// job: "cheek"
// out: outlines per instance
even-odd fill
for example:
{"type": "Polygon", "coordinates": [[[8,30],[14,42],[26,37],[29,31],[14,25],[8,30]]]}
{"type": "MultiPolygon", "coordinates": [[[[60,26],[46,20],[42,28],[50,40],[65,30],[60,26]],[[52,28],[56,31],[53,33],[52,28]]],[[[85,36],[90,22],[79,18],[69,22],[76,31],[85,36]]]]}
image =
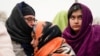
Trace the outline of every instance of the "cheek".
{"type": "Polygon", "coordinates": [[[79,23],[80,27],[82,24],[82,20],[80,20],[79,23]]]}
{"type": "Polygon", "coordinates": [[[33,22],[26,22],[29,27],[33,27],[33,22]]]}
{"type": "Polygon", "coordinates": [[[34,47],[37,47],[38,45],[38,39],[35,39],[33,43],[34,47]]]}
{"type": "Polygon", "coordinates": [[[73,24],[74,23],[70,20],[69,19],[69,24],[72,29],[73,24]]]}
{"type": "Polygon", "coordinates": [[[25,20],[26,24],[29,25],[29,22],[25,20]]]}

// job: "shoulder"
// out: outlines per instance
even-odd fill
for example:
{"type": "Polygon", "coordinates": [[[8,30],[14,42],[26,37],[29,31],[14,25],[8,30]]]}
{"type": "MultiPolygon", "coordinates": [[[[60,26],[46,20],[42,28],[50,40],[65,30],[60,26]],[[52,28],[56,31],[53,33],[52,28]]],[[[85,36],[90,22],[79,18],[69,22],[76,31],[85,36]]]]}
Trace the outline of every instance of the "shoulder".
{"type": "Polygon", "coordinates": [[[95,33],[99,33],[100,35],[100,25],[93,25],[93,29],[95,33]]]}
{"type": "Polygon", "coordinates": [[[100,25],[94,25],[93,28],[93,36],[95,37],[95,41],[99,41],[100,43],[100,25]]]}

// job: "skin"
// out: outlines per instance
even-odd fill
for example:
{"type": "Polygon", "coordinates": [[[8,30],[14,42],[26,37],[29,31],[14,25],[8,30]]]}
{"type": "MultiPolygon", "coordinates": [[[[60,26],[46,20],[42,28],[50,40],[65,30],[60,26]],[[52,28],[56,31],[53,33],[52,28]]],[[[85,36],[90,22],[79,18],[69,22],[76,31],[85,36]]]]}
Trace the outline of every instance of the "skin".
{"type": "Polygon", "coordinates": [[[69,19],[70,26],[76,33],[79,32],[80,29],[82,24],[82,11],[80,10],[76,10],[78,11],[74,11],[69,19]]]}
{"type": "Polygon", "coordinates": [[[34,26],[35,22],[35,16],[31,15],[28,15],[24,16],[24,18],[29,27],[33,28],[32,27],[34,26]]]}
{"type": "Polygon", "coordinates": [[[33,41],[32,39],[31,44],[34,48],[34,53],[36,53],[38,49],[38,47],[37,47],[39,42],[38,39],[38,37],[37,39],[32,31],[32,35],[33,41]]]}

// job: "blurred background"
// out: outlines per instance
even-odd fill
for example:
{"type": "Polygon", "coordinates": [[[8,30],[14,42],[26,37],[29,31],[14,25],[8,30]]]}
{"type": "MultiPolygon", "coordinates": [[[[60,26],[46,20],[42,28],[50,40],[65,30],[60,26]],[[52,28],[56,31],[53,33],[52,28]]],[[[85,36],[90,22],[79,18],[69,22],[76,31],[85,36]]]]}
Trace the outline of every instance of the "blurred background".
{"type": "MultiPolygon", "coordinates": [[[[14,6],[18,3],[22,1],[24,1],[33,7],[36,12],[36,18],[39,20],[52,21],[53,20],[55,15],[60,11],[62,10],[66,10],[67,11],[71,5],[76,1],[74,0],[1,0],[0,3],[0,17],[1,19],[0,20],[4,20],[2,19],[6,18],[4,19],[8,18],[11,13],[12,10],[14,6]]],[[[99,4],[100,6],[100,0],[75,0],[86,5],[91,9],[94,19],[98,19],[96,20],[94,21],[100,21],[100,9],[99,4]]]]}

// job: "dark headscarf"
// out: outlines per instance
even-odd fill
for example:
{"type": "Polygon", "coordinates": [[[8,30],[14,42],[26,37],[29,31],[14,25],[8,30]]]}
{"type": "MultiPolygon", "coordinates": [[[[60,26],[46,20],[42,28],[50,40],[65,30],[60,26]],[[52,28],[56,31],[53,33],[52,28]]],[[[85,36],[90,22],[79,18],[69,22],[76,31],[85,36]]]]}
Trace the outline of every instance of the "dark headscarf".
{"type": "MultiPolygon", "coordinates": [[[[100,45],[100,26],[94,25],[93,27],[92,25],[93,17],[91,12],[89,8],[86,6],[80,3],[74,3],[71,7],[72,7],[77,4],[78,5],[80,5],[82,10],[82,25],[80,31],[76,34],[74,34],[74,33],[70,26],[69,22],[68,23],[68,27],[64,30],[63,35],[63,36],[66,40],[68,44],[69,43],[72,47],[77,55],[78,56],[100,56],[100,49],[99,51],[100,45]]],[[[72,8],[68,9],[70,10],[72,8]]],[[[67,19],[69,20],[69,18],[67,19]]]]}
{"type": "Polygon", "coordinates": [[[35,16],[35,12],[31,7],[24,5],[22,5],[22,12],[23,16],[27,15],[31,15],[35,16]]]}
{"type": "MultiPolygon", "coordinates": [[[[31,35],[32,27],[31,29],[25,21],[22,13],[23,8],[27,7],[31,9],[28,9],[31,10],[32,13],[30,14],[34,13],[32,14],[35,15],[35,13],[34,9],[32,9],[33,8],[24,2],[20,2],[22,3],[19,3],[14,7],[10,16],[6,22],[6,26],[8,31],[10,35],[12,40],[17,42],[21,43],[22,47],[26,50],[24,51],[27,51],[29,55],[27,56],[31,56],[30,55],[33,51],[31,46],[30,43],[32,39],[31,35]]],[[[27,10],[27,9],[26,8],[26,10],[27,10]]],[[[24,9],[24,11],[25,11],[25,10],[24,9]]],[[[27,53],[26,52],[26,54],[27,54],[27,53]]]]}
{"type": "Polygon", "coordinates": [[[47,43],[53,39],[57,37],[60,37],[61,36],[61,32],[60,28],[56,25],[53,25],[53,24],[49,22],[45,22],[45,26],[43,26],[43,32],[42,30],[43,35],[41,36],[39,40],[40,40],[39,43],[38,48],[39,46],[39,49],[47,43]]]}

